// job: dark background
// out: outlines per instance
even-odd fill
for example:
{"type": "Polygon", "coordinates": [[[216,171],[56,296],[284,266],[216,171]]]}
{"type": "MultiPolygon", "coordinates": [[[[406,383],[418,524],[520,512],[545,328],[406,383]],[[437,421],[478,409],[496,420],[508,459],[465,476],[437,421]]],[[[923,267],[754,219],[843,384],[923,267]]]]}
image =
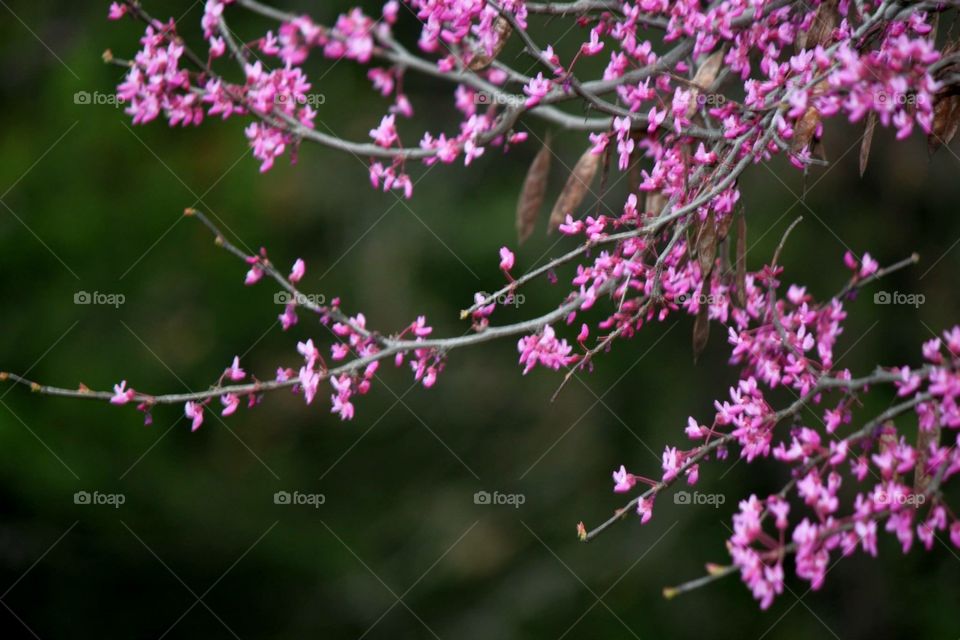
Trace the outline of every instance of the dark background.
{"type": "MultiPolygon", "coordinates": [[[[571,382],[555,403],[548,402],[561,376],[541,371],[522,377],[513,340],[453,353],[435,389],[412,388],[410,372],[387,366],[349,424],[329,414],[325,390],[312,407],[282,392],[222,423],[212,417],[192,435],[179,407],[158,408],[149,428],[134,409],[32,395],[23,387],[0,386],[0,619],[4,637],[181,637],[482,638],[779,637],[957,637],[960,558],[948,542],[902,556],[894,539],[883,533],[878,561],[858,554],[835,564],[822,591],[809,592],[787,563],[787,592],[763,613],[736,577],[668,602],[660,589],[703,574],[704,562],[728,562],[724,541],[738,499],[778,488],[785,479],[772,461],[703,465],[699,490],[724,494],[722,507],[677,505],[665,494],[647,527],[632,516],[587,546],[574,536],[578,520],[594,527],[626,500],[611,493],[610,471],[623,463],[638,473],[659,474],[659,454],[667,443],[682,444],[687,415],[705,418],[735,379],[720,326],[699,365],[692,365],[689,318],[653,325],[598,360],[594,372],[571,382]],[[523,493],[527,502],[517,509],[473,504],[477,490],[523,493]],[[323,507],[275,505],[272,496],[280,490],[325,494],[323,507]],[[122,507],[74,505],[74,492],[123,493],[122,507]]],[[[268,379],[278,365],[296,365],[295,342],[327,333],[304,317],[292,332],[279,331],[271,283],[243,287],[244,266],[212,244],[209,232],[180,213],[190,205],[216,216],[240,247],[266,246],[278,265],[306,259],[305,291],[343,297],[346,310],[365,312],[372,327],[393,331],[425,312],[441,337],[464,332],[457,315],[477,291],[499,287],[497,247],[515,244],[512,216],[516,197],[535,144],[505,156],[493,148],[471,167],[415,168],[418,190],[410,203],[369,188],[364,160],[314,146],[305,146],[295,167],[284,157],[264,176],[246,150],[242,119],[171,131],[162,121],[134,129],[120,108],[74,103],[76,91],[111,93],[123,71],[99,61],[104,48],[131,58],[142,26],[106,22],[107,3],[32,3],[0,1],[0,305],[0,367],[51,384],[107,389],[122,378],[151,393],[208,387],[237,353],[246,369],[268,379]],[[124,294],[120,308],[73,304],[77,290],[124,294]]],[[[841,256],[847,247],[889,263],[917,251],[923,260],[847,306],[851,314],[837,352],[854,372],[919,361],[920,343],[960,318],[957,292],[959,159],[950,148],[929,159],[920,136],[894,146],[892,132],[879,130],[867,175],[857,177],[859,127],[834,122],[824,138],[831,167],[804,175],[779,160],[749,169],[741,184],[750,223],[750,268],[764,264],[789,222],[804,215],[782,257],[787,277],[826,297],[844,283],[841,256]],[[873,305],[874,291],[925,294],[921,308],[873,305]]],[[[348,61],[335,64],[315,57],[305,67],[325,101],[316,122],[346,138],[363,141],[389,105],[371,92],[363,69],[348,61]]],[[[410,145],[425,127],[450,132],[457,125],[447,86],[408,75],[407,89],[419,115],[400,130],[410,145]]],[[[520,273],[572,246],[539,231],[517,255],[520,273]]],[[[563,289],[540,283],[528,288],[522,309],[498,315],[504,323],[554,306],[563,289]]],[[[187,38],[196,38],[203,3],[149,2],[157,17],[183,16],[187,38]]],[[[557,135],[556,152],[569,167],[584,148],[582,135],[557,135]]],[[[250,39],[272,25],[231,8],[233,27],[250,39]]],[[[347,3],[310,7],[315,19],[328,24],[347,3]]],[[[403,9],[401,37],[413,45],[417,25],[403,9]]],[[[856,418],[884,409],[890,398],[880,391],[856,418]]],[[[608,201],[619,209],[623,184],[608,201]]]]}

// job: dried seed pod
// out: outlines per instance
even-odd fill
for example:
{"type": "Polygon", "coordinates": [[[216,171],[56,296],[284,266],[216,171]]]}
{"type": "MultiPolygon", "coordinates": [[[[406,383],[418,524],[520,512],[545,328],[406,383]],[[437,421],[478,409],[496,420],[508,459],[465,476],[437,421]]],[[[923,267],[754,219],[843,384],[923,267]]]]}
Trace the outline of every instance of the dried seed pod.
{"type": "Polygon", "coordinates": [[[710,214],[700,227],[697,238],[696,246],[697,250],[697,256],[702,276],[705,282],[712,271],[714,266],[717,252],[718,234],[717,225],[712,214],[710,214]]]}
{"type": "Polygon", "coordinates": [[[722,63],[724,55],[722,48],[714,52],[704,60],[698,68],[692,82],[698,87],[703,90],[709,90],[717,79],[722,63]]]}
{"type": "Polygon", "coordinates": [[[814,107],[809,107],[801,118],[797,122],[794,128],[794,133],[793,142],[791,148],[793,152],[797,152],[808,146],[812,141],[820,122],[820,112],[814,107]]]}
{"type": "Polygon", "coordinates": [[[741,210],[737,217],[736,268],[735,266],[736,278],[736,296],[738,305],[743,308],[746,304],[746,258],[747,244],[746,239],[747,229],[745,216],[741,210]]]}
{"type": "Polygon", "coordinates": [[[716,51],[709,56],[701,63],[696,72],[692,81],[693,88],[690,100],[686,112],[686,117],[690,119],[697,110],[698,102],[698,97],[701,92],[709,91],[717,79],[722,63],[725,51],[721,48],[716,51]]]}
{"type": "Polygon", "coordinates": [[[694,323],[692,339],[694,362],[697,361],[707,345],[709,337],[709,309],[707,304],[701,304],[698,314],[694,323]]]}
{"type": "Polygon", "coordinates": [[[655,191],[653,192],[648,192],[646,196],[644,208],[645,212],[650,212],[652,217],[656,218],[661,214],[668,201],[661,191],[655,191]]]}
{"type": "Polygon", "coordinates": [[[503,49],[512,33],[512,28],[509,22],[500,15],[494,22],[494,28],[497,38],[493,48],[491,52],[487,52],[483,47],[478,47],[478,49],[468,66],[471,71],[481,71],[490,65],[497,57],[503,49]]]}
{"type": "Polygon", "coordinates": [[[877,116],[875,112],[871,112],[868,116],[861,145],[859,160],[860,177],[864,175],[868,162],[874,133],[877,120],[877,116]]]}
{"type": "Polygon", "coordinates": [[[809,31],[798,33],[797,40],[798,49],[812,49],[819,45],[826,45],[830,42],[833,32],[839,21],[838,0],[825,0],[819,5],[809,31]]]}
{"type": "Polygon", "coordinates": [[[516,214],[516,226],[519,243],[523,243],[533,232],[539,212],[545,196],[551,161],[550,141],[548,136],[540,150],[535,157],[527,172],[517,205],[516,214]]]}
{"type": "Polygon", "coordinates": [[[928,150],[931,155],[944,144],[948,144],[955,136],[960,124],[960,95],[938,95],[934,102],[934,115],[932,129],[928,137],[928,150]]]}
{"type": "Polygon", "coordinates": [[[918,430],[916,442],[916,449],[917,457],[914,472],[914,492],[918,494],[925,493],[933,477],[932,475],[928,473],[926,468],[930,453],[930,444],[940,444],[941,429],[939,423],[935,423],[935,425],[928,430],[922,428],[918,430]]]}
{"type": "Polygon", "coordinates": [[[580,205],[588,192],[597,172],[600,162],[600,156],[596,155],[588,148],[580,157],[571,172],[565,184],[552,209],[549,220],[548,232],[552,232],[563,222],[567,214],[580,205]]]}

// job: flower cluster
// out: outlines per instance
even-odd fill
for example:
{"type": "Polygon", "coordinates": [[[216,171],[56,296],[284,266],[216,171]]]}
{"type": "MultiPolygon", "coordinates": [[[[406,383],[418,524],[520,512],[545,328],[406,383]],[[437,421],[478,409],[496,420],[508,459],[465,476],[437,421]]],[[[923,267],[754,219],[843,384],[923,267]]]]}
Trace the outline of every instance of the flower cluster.
{"type": "MultiPolygon", "coordinates": [[[[956,41],[938,47],[934,24],[949,4],[895,3],[882,0],[799,2],[664,0],[572,3],[528,3],[523,0],[388,0],[377,17],[355,7],[329,25],[254,3],[206,0],[201,24],[206,52],[195,53],[178,34],[176,23],[153,20],[135,2],[114,2],[108,17],[142,19],[147,30],[117,92],[136,125],[164,116],[171,125],[199,125],[206,116],[249,118],[244,134],[264,172],[307,140],[368,159],[371,186],[413,196],[408,163],[488,162],[491,147],[508,152],[534,137],[519,126],[535,119],[578,132],[584,149],[550,215],[550,226],[580,244],[560,258],[521,274],[515,252],[503,246],[498,257],[507,284],[495,294],[478,293],[462,315],[473,331],[459,338],[436,338],[423,316],[391,336],[370,329],[363,313],[345,314],[338,298],[328,306],[291,301],[279,317],[285,331],[298,324],[298,307],[307,307],[330,338],[329,364],[312,338],[297,343],[302,365],[279,369],[271,380],[256,381],[234,359],[213,391],[193,397],[183,408],[194,430],[201,426],[209,403],[219,399],[224,417],[234,413],[244,397],[252,407],[266,389],[291,388],[309,404],[328,380],[332,411],[345,421],[354,417],[356,397],[368,393],[385,358],[410,366],[417,381],[433,387],[451,349],[501,337],[517,339],[520,367],[583,370],[612,343],[677,314],[693,316],[694,355],[705,349],[711,322],[725,326],[738,379],[704,424],[691,416],[684,430],[691,448],[666,447],[660,479],[647,479],[621,468],[613,474],[615,492],[643,491],[631,501],[644,524],[652,519],[656,495],[680,479],[696,484],[704,462],[729,456],[786,465],[791,481],[780,493],[741,501],[728,545],[734,566],[764,608],[784,589],[784,558],[794,553],[797,575],[816,588],[823,583],[832,553],[875,552],[881,524],[908,550],[916,537],[927,549],[943,530],[960,546],[960,525],[938,490],[960,467],[960,457],[940,431],[960,428],[960,328],[922,345],[924,365],[885,367],[861,379],[836,365],[834,350],[843,330],[848,297],[882,273],[871,255],[844,257],[852,279],[842,293],[820,303],[800,284],[783,288],[777,258],[758,272],[745,269],[746,217],[737,179],[749,166],[781,154],[803,170],[814,164],[827,117],[867,122],[861,164],[865,165],[875,124],[893,128],[901,140],[919,129],[937,140],[954,136],[960,121],[949,82],[956,84],[956,41]],[[374,92],[391,103],[366,127],[369,135],[357,143],[315,130],[318,115],[305,67],[314,51],[328,60],[362,65],[374,92]],[[416,109],[404,87],[409,72],[449,84],[450,130],[408,133],[416,109]],[[510,325],[494,325],[499,300],[541,275],[564,290],[557,308],[539,317],[510,325]],[[226,22],[242,6],[278,24],[250,43],[237,43],[226,22]],[[892,388],[899,403],[872,419],[857,415],[861,396],[877,388],[892,388]],[[536,29],[547,19],[568,19],[574,43],[538,43],[536,29]],[[611,183],[620,172],[630,186],[625,199],[611,204],[591,190],[599,172],[611,183]],[[912,411],[920,421],[916,441],[900,430],[893,418],[912,411]],[[417,43],[398,43],[401,19],[417,29],[417,43]],[[531,66],[513,67],[515,55],[499,56],[505,47],[516,44],[531,66]],[[771,391],[784,389],[798,400],[777,410],[771,391]],[[243,82],[232,82],[220,69],[231,62],[241,70],[243,82]],[[804,407],[813,407],[822,419],[811,423],[804,407]]],[[[518,223],[530,225],[545,197],[548,163],[533,162],[518,209],[518,223]]],[[[248,257],[247,285],[271,277],[292,293],[306,272],[300,260],[286,278],[261,254],[248,257]]],[[[119,405],[135,402],[144,412],[165,399],[139,393],[122,382],[98,397],[119,405]]]]}

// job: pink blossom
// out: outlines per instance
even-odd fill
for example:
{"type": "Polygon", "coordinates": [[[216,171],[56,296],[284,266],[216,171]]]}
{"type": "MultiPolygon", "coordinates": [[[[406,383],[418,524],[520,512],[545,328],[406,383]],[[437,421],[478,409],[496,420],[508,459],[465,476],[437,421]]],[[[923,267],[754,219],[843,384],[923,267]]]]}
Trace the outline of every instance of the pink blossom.
{"type": "Polygon", "coordinates": [[[298,258],[295,262],[288,278],[291,283],[297,283],[301,280],[305,273],[305,263],[302,259],[298,258]]]}
{"type": "Polygon", "coordinates": [[[128,10],[128,6],[126,4],[115,2],[111,2],[108,13],[108,18],[111,20],[117,20],[121,18],[126,14],[128,10]]]}
{"type": "Polygon", "coordinates": [[[235,356],[231,365],[231,366],[224,371],[224,376],[233,381],[238,381],[243,379],[246,375],[245,371],[239,366],[239,357],[235,356]]]}
{"type": "Polygon", "coordinates": [[[615,483],[614,491],[618,493],[623,493],[632,490],[636,483],[636,479],[632,474],[628,473],[623,465],[619,468],[620,469],[613,472],[613,479],[615,483]]]}
{"type": "Polygon", "coordinates": [[[203,414],[203,404],[191,401],[185,402],[184,412],[186,417],[192,419],[191,427],[191,431],[194,432],[199,429],[203,422],[204,415],[203,414]]]}
{"type": "Polygon", "coordinates": [[[370,130],[370,137],[374,139],[375,143],[380,146],[385,148],[389,148],[396,142],[398,138],[395,126],[395,114],[384,115],[381,120],[380,124],[377,128],[370,130]]]}
{"type": "Polygon", "coordinates": [[[653,512],[653,499],[642,497],[637,501],[637,512],[641,517],[641,525],[646,524],[652,518],[653,512]]]}
{"type": "Polygon", "coordinates": [[[224,405],[224,408],[220,414],[225,417],[232,415],[237,410],[239,403],[239,397],[233,393],[222,395],[220,399],[222,404],[224,405]]]}
{"type": "Polygon", "coordinates": [[[110,403],[117,405],[122,405],[127,403],[134,399],[135,395],[135,391],[131,388],[127,390],[126,385],[126,380],[124,380],[119,384],[113,386],[114,394],[110,399],[110,403]]]}
{"type": "Polygon", "coordinates": [[[502,271],[508,272],[514,267],[515,258],[514,253],[504,246],[499,250],[501,260],[499,266],[502,271]]]}
{"type": "Polygon", "coordinates": [[[528,97],[525,103],[526,108],[531,108],[537,105],[547,94],[550,88],[550,81],[544,78],[541,71],[523,87],[523,91],[528,97]]]}
{"type": "Polygon", "coordinates": [[[604,45],[599,39],[598,28],[593,28],[590,33],[590,41],[581,45],[580,52],[586,56],[592,56],[597,54],[603,49],[604,45]]]}
{"type": "Polygon", "coordinates": [[[573,363],[579,359],[579,355],[571,355],[572,348],[565,339],[557,339],[554,330],[550,325],[546,325],[539,334],[523,337],[518,343],[518,350],[521,354],[519,361],[521,365],[525,365],[523,373],[527,374],[538,364],[556,370],[573,363]]]}

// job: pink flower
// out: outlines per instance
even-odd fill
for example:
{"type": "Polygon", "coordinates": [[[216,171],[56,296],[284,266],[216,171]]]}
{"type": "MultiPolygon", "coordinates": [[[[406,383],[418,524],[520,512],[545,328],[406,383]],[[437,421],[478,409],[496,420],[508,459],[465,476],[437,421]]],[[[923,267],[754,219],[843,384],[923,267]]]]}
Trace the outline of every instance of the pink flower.
{"type": "Polygon", "coordinates": [[[257,283],[263,276],[264,272],[262,268],[258,265],[253,265],[248,271],[245,276],[244,285],[250,286],[257,283]]]}
{"type": "Polygon", "coordinates": [[[204,415],[203,414],[203,404],[190,401],[186,402],[184,412],[186,417],[190,418],[192,420],[191,431],[194,432],[199,429],[203,422],[204,415]]]}
{"type": "Polygon", "coordinates": [[[674,479],[680,471],[682,464],[682,456],[675,447],[666,447],[662,457],[662,468],[664,472],[662,480],[667,483],[674,479]]]}
{"type": "Polygon", "coordinates": [[[315,346],[311,338],[304,342],[298,342],[297,347],[298,352],[303,356],[307,367],[313,369],[320,356],[319,351],[315,346]]]}
{"type": "Polygon", "coordinates": [[[653,512],[653,500],[651,499],[641,497],[637,503],[637,512],[641,517],[641,525],[647,523],[652,518],[653,512]]]}
{"type": "Polygon", "coordinates": [[[221,37],[217,36],[210,39],[209,42],[209,54],[211,58],[219,58],[225,53],[226,47],[225,40],[221,37]]]}
{"type": "Polygon", "coordinates": [[[116,405],[122,405],[131,401],[135,396],[135,391],[131,388],[126,390],[126,380],[124,380],[119,384],[113,386],[114,393],[109,402],[116,405]]]}
{"type": "Polygon", "coordinates": [[[301,280],[305,273],[305,264],[302,259],[298,258],[295,262],[292,269],[288,279],[292,283],[297,283],[301,280]]]}
{"type": "Polygon", "coordinates": [[[309,366],[302,366],[299,371],[299,382],[303,390],[306,403],[311,404],[316,394],[320,380],[320,376],[318,372],[313,369],[309,366]]]}
{"type": "Polygon", "coordinates": [[[879,263],[871,257],[869,253],[864,253],[859,274],[861,278],[865,278],[876,273],[879,267],[879,263]]]}
{"type": "Polygon", "coordinates": [[[576,362],[579,358],[577,354],[571,355],[572,348],[565,339],[557,339],[554,330],[550,325],[546,325],[539,335],[525,336],[518,341],[519,360],[520,364],[525,366],[523,373],[527,374],[538,364],[556,370],[576,362]]]}
{"type": "Polygon", "coordinates": [[[508,248],[504,246],[499,251],[501,260],[499,268],[506,273],[510,271],[514,266],[515,256],[508,248]]]}
{"type": "Polygon", "coordinates": [[[700,142],[694,155],[694,159],[697,163],[706,165],[715,163],[717,159],[716,153],[712,151],[707,152],[703,143],[700,142]]]}
{"type": "Polygon", "coordinates": [[[108,15],[109,20],[117,20],[121,18],[126,14],[128,10],[128,6],[125,4],[116,2],[112,2],[109,8],[108,15]]]}
{"type": "Polygon", "coordinates": [[[233,381],[238,381],[243,379],[246,375],[243,369],[239,365],[239,357],[235,356],[231,365],[231,366],[224,371],[224,375],[233,381]]]}
{"type": "Polygon", "coordinates": [[[377,145],[385,148],[389,148],[396,142],[398,138],[395,126],[395,114],[384,115],[380,124],[377,128],[370,130],[370,135],[374,140],[377,145]]]}
{"type": "Polygon", "coordinates": [[[544,79],[542,72],[539,72],[536,77],[531,79],[528,84],[523,87],[523,91],[528,97],[525,103],[526,108],[531,108],[537,105],[548,93],[551,81],[544,79]]]}
{"type": "Polygon", "coordinates": [[[336,392],[331,398],[332,407],[330,412],[340,414],[341,420],[351,420],[354,416],[354,407],[350,400],[353,393],[353,387],[352,382],[349,376],[345,374],[341,376],[331,376],[330,381],[332,386],[336,392]]]}
{"type": "Polygon", "coordinates": [[[636,483],[636,478],[631,474],[626,471],[625,466],[621,465],[620,469],[613,472],[613,479],[615,483],[614,491],[618,493],[623,493],[632,490],[636,483]]]}
{"type": "Polygon", "coordinates": [[[225,408],[222,411],[221,415],[225,417],[232,415],[238,407],[239,403],[239,397],[233,393],[222,395],[220,399],[225,408]]]}
{"type": "Polygon", "coordinates": [[[291,303],[286,305],[283,312],[278,317],[281,323],[283,331],[285,331],[289,329],[298,322],[298,317],[296,313],[296,303],[291,303]]]}
{"type": "Polygon", "coordinates": [[[592,56],[597,54],[603,49],[604,45],[599,39],[598,27],[591,30],[590,37],[590,41],[581,45],[580,52],[586,56],[592,56]]]}

